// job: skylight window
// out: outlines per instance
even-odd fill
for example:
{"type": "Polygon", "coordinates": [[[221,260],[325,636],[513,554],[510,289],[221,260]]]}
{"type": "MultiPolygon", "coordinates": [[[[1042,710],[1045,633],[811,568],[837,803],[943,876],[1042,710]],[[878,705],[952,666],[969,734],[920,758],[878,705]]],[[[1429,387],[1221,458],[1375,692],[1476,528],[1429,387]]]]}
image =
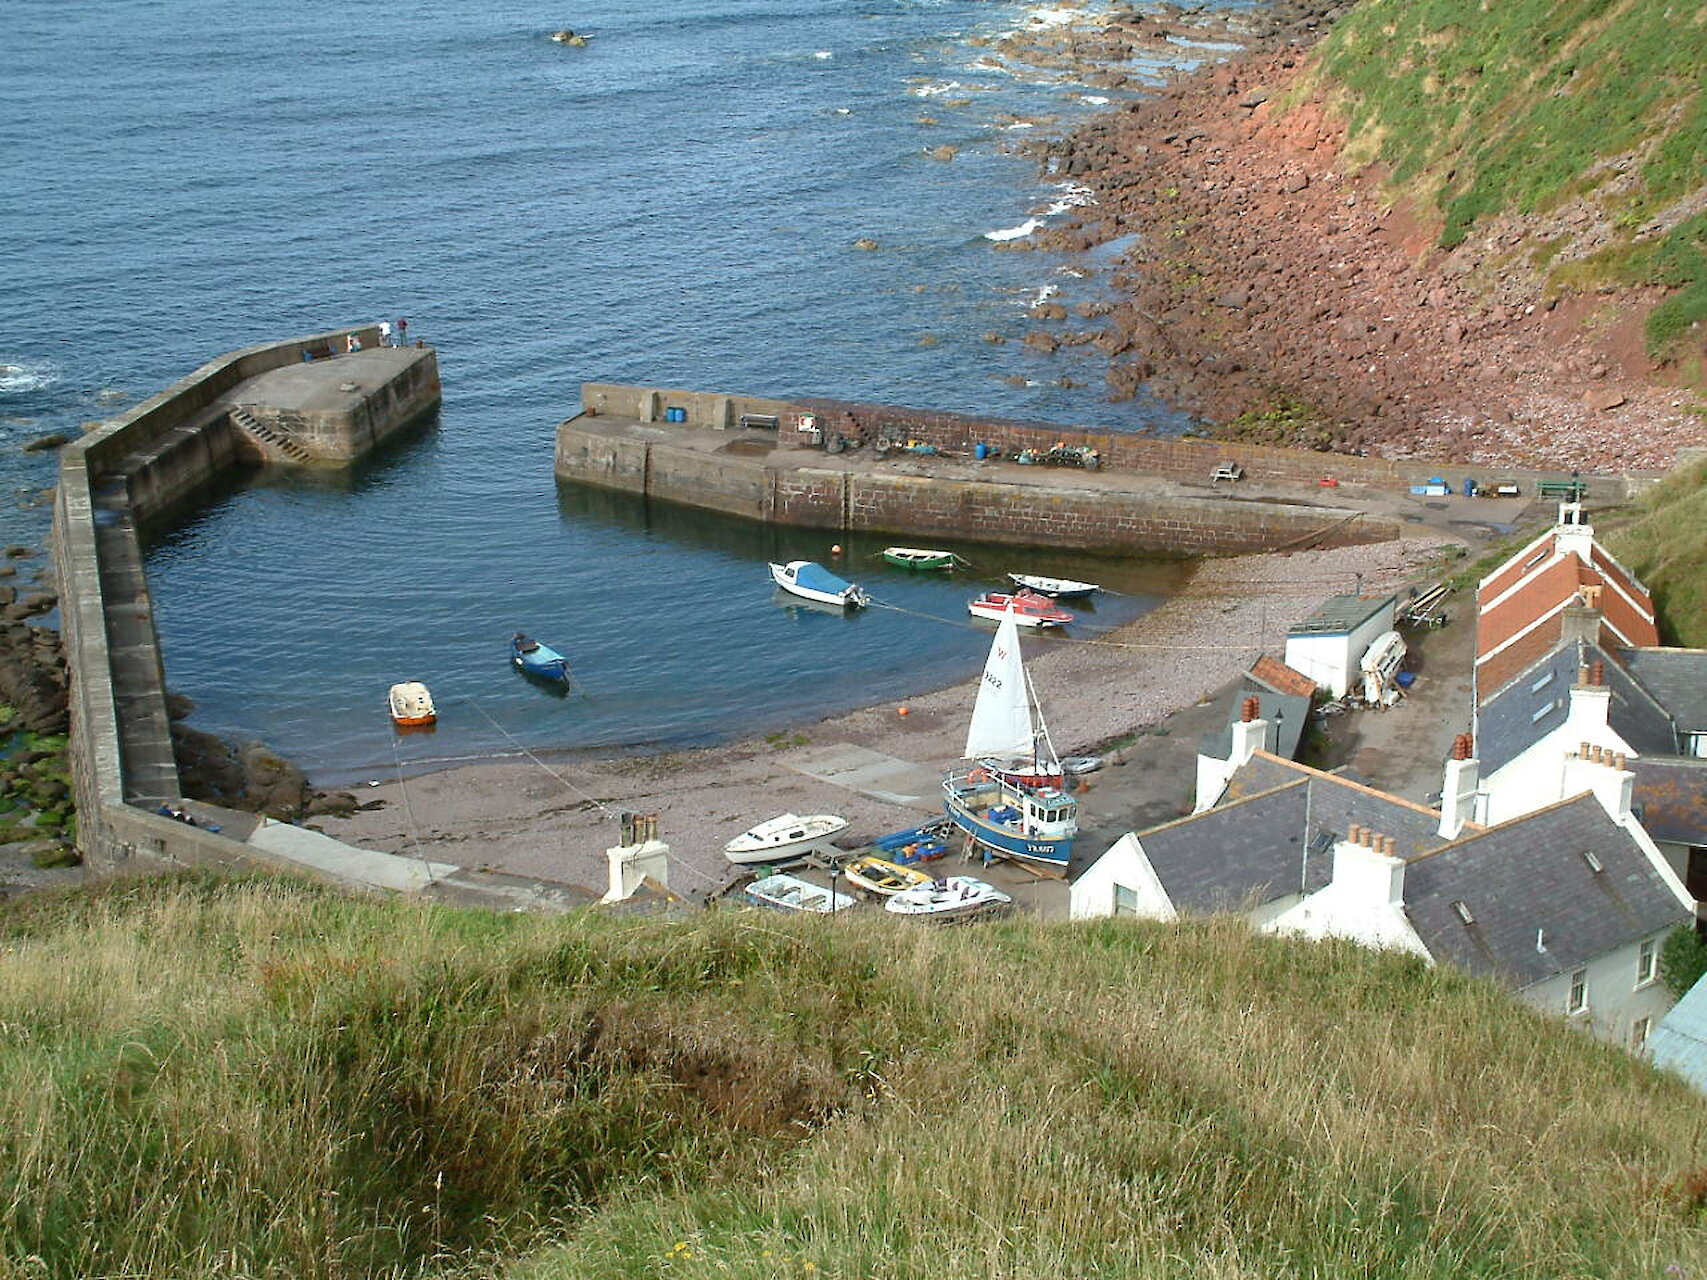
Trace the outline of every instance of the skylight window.
{"type": "Polygon", "coordinates": [[[1585,849],[1580,852],[1582,858],[1593,874],[1598,874],[1604,872],[1604,866],[1594,852],[1589,849],[1585,849]]]}
{"type": "Polygon", "coordinates": [[[1475,923],[1475,919],[1467,903],[1462,900],[1454,900],[1451,905],[1454,911],[1465,925],[1471,925],[1475,923]]]}

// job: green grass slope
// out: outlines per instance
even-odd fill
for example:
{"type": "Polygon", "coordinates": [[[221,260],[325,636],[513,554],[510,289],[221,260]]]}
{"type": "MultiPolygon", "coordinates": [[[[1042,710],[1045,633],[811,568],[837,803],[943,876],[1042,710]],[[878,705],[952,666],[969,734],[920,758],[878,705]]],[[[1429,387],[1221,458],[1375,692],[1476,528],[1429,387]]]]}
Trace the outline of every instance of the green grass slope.
{"type": "Polygon", "coordinates": [[[1707,649],[1707,529],[1707,460],[1676,469],[1637,503],[1632,514],[1607,527],[1603,535],[1607,547],[1618,560],[1635,572],[1653,595],[1664,643],[1707,649]]]}
{"type": "Polygon", "coordinates": [[[507,916],[336,894],[288,881],[191,877],[129,882],[86,894],[36,897],[0,910],[0,1277],[734,1276],[756,1277],[1359,1276],[1659,1276],[1707,1268],[1707,1105],[1678,1082],[1526,1010],[1487,984],[1351,947],[1258,940],[1235,924],[1043,926],[1021,922],[938,932],[875,919],[825,924],[729,910],[684,922],[507,916]]]}
{"type": "Polygon", "coordinates": [[[1691,326],[1707,313],[1707,5],[1647,0],[1363,0],[1322,45],[1322,68],[1344,93],[1354,153],[1390,166],[1393,185],[1438,213],[1442,246],[1458,245],[1498,213],[1543,215],[1516,251],[1562,286],[1592,286],[1603,282],[1665,285],[1671,292],[1646,319],[1650,349],[1675,354],[1691,326]],[[1582,201],[1565,222],[1551,226],[1543,216],[1582,201]]]}

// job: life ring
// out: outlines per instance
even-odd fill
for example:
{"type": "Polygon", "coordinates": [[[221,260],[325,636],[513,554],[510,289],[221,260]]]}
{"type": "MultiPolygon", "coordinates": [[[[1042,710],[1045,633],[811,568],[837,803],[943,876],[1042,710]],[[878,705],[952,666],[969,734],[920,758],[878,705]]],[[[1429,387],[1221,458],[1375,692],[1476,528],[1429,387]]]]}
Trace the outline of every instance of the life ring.
{"type": "Polygon", "coordinates": [[[968,782],[975,784],[980,784],[989,781],[990,777],[988,770],[981,768],[975,768],[968,773],[968,782]]]}

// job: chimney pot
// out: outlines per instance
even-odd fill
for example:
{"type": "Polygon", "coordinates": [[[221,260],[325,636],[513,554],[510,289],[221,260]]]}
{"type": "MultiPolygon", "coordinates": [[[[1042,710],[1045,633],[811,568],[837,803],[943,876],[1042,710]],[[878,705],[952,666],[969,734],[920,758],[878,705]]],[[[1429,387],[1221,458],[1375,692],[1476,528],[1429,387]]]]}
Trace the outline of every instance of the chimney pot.
{"type": "Polygon", "coordinates": [[[1353,823],[1349,825],[1346,837],[1347,843],[1357,844],[1361,844],[1361,824],[1353,823]]]}
{"type": "Polygon", "coordinates": [[[1581,664],[1579,667],[1577,683],[1581,686],[1586,686],[1590,684],[1590,667],[1586,664],[1581,664]]]}
{"type": "Polygon", "coordinates": [[[1252,695],[1244,699],[1241,705],[1241,722],[1249,723],[1255,720],[1259,704],[1257,698],[1252,695]]]}
{"type": "Polygon", "coordinates": [[[1580,742],[1579,746],[1578,757],[1585,760],[1590,759],[1591,744],[1585,740],[1580,742]]]}
{"type": "Polygon", "coordinates": [[[1390,858],[1396,856],[1396,838],[1390,835],[1383,837],[1383,853],[1390,858]]]}
{"type": "Polygon", "coordinates": [[[1591,679],[1592,684],[1598,687],[1604,685],[1605,681],[1605,665],[1603,660],[1597,659],[1592,666],[1591,679]]]}
{"type": "Polygon", "coordinates": [[[1622,771],[1626,769],[1626,758],[1625,754],[1620,752],[1615,754],[1613,758],[1613,768],[1622,771]]]}

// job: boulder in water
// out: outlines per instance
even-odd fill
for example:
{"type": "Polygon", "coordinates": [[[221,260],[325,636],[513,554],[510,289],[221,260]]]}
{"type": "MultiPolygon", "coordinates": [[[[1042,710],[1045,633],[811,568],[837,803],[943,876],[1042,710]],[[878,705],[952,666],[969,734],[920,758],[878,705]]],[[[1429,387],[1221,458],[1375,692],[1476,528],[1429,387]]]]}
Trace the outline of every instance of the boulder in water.
{"type": "Polygon", "coordinates": [[[555,42],[575,47],[584,47],[588,42],[589,36],[570,29],[561,29],[550,34],[550,39],[555,42]]]}

